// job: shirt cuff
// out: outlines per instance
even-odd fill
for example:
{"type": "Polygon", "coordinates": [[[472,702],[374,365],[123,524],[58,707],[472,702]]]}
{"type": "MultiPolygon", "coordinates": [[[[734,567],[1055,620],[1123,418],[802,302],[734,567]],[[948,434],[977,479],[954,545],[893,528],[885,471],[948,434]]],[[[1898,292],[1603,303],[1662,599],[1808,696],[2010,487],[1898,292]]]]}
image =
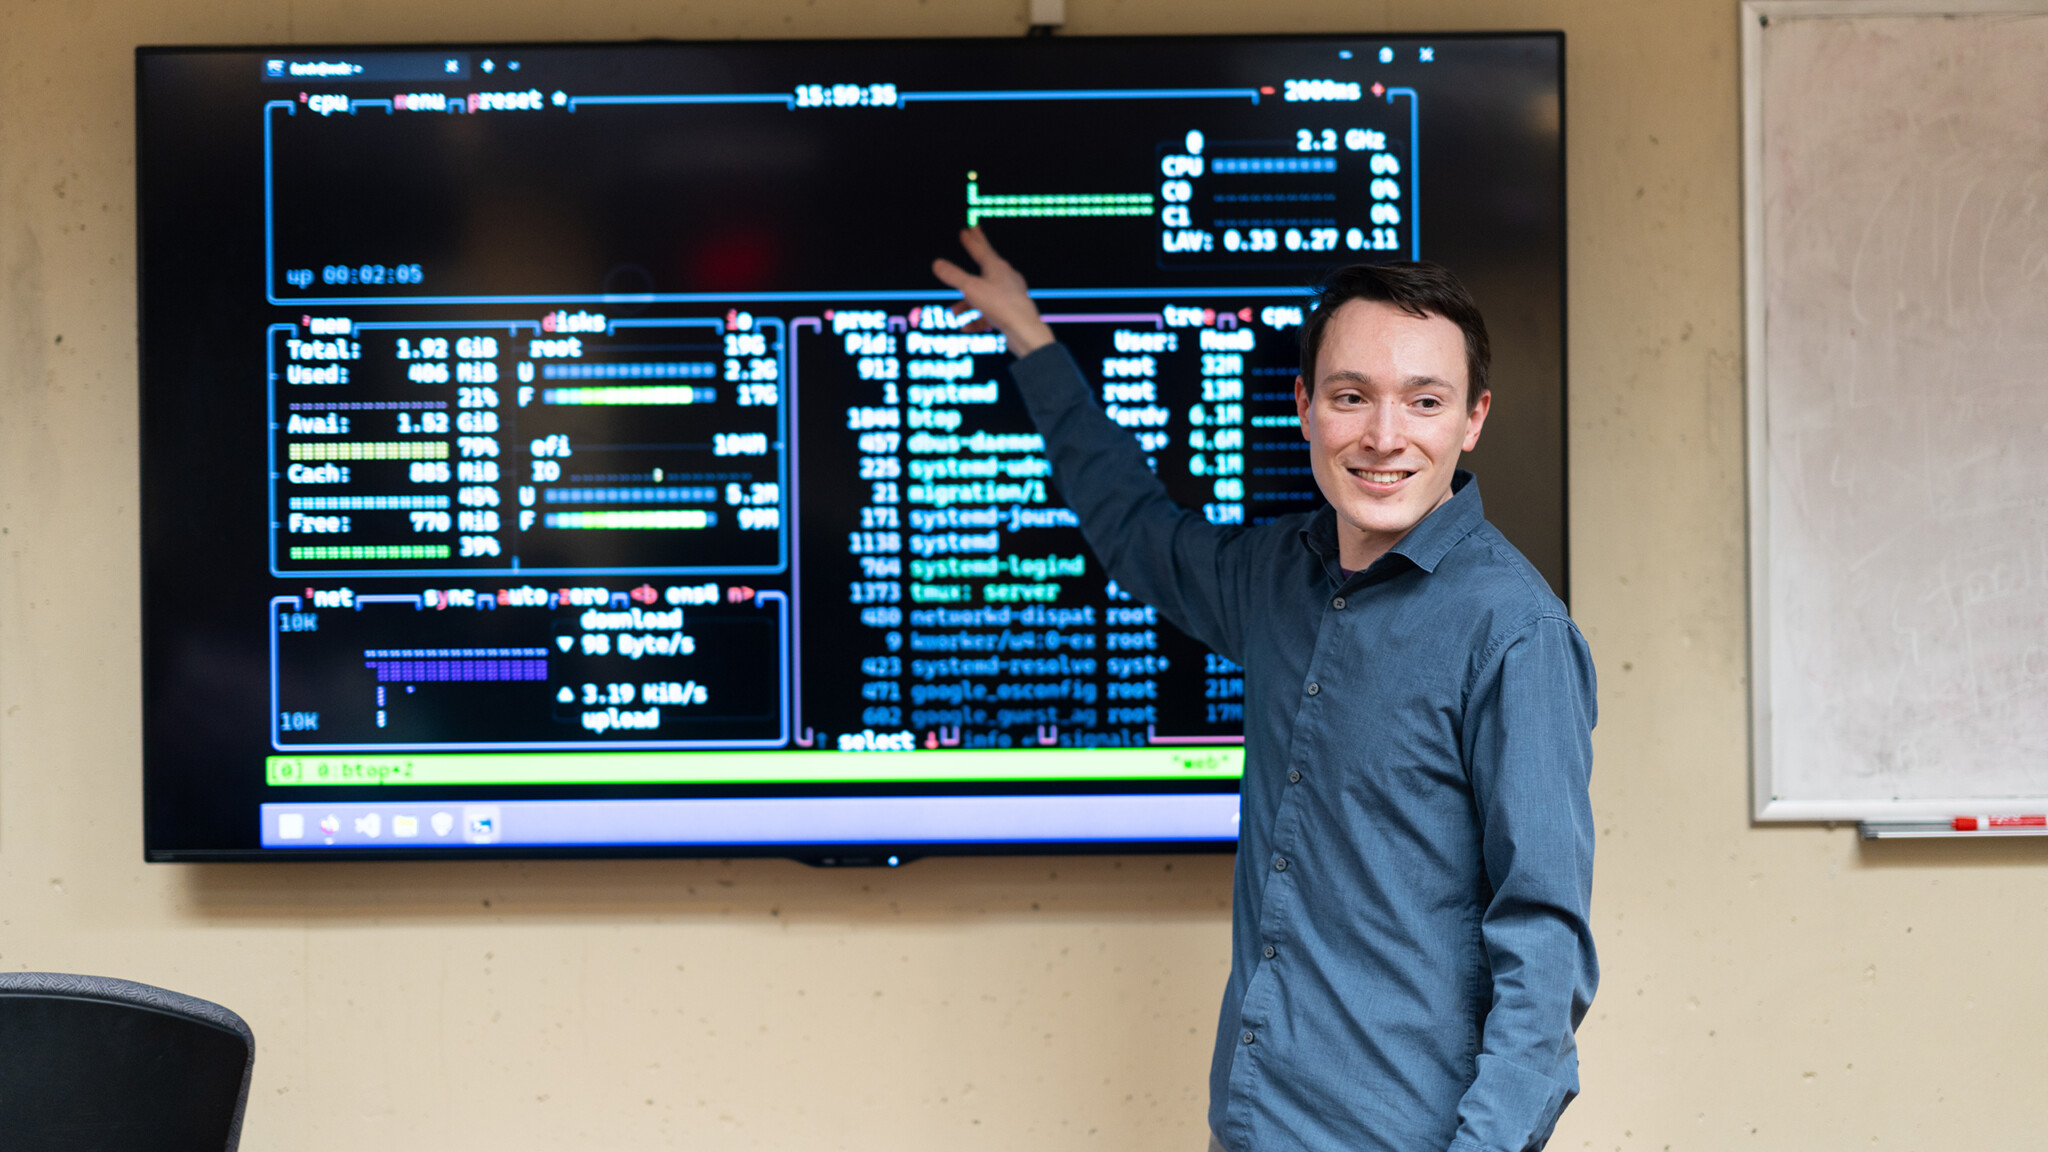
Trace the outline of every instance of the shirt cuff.
{"type": "Polygon", "coordinates": [[[1576,1094],[1576,1086],[1484,1052],[1477,1059],[1478,1075],[1459,1105],[1460,1128],[1451,1147],[1457,1152],[1517,1152],[1545,1139],[1569,1100],[1576,1094]]]}

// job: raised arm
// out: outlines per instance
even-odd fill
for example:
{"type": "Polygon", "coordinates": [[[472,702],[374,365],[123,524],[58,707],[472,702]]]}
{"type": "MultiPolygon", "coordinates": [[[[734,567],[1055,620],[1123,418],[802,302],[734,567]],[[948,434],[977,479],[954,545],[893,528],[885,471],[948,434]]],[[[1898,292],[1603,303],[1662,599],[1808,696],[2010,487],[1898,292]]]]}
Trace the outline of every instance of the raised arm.
{"type": "Polygon", "coordinates": [[[932,268],[939,279],[963,294],[955,313],[979,312],[971,328],[999,330],[1018,359],[1011,372],[1045,444],[1059,490],[1079,517],[1085,538],[1112,578],[1186,632],[1232,660],[1243,656],[1233,544],[1237,530],[1219,530],[1199,515],[1179,506],[1152,472],[1131,433],[1111,422],[1095,402],[1090,386],[1065,348],[1060,347],[1032,300],[1024,277],[995,251],[978,227],[961,233],[962,244],[980,270],[972,273],[945,259],[936,260],[932,268]]]}

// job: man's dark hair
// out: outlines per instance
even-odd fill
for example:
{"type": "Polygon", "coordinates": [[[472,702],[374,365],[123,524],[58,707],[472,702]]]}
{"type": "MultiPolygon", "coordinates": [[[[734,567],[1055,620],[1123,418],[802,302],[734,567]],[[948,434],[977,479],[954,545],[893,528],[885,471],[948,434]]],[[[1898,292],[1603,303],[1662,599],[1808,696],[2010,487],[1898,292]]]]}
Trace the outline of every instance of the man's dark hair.
{"type": "Polygon", "coordinates": [[[1476,406],[1479,396],[1489,389],[1490,345],[1483,317],[1466,288],[1447,268],[1430,262],[1403,262],[1343,267],[1326,278],[1317,289],[1314,306],[1301,331],[1301,377],[1312,394],[1316,384],[1316,360],[1328,321],[1340,307],[1353,300],[1383,301],[1416,318],[1440,316],[1455,323],[1463,333],[1468,371],[1467,408],[1476,406]]]}

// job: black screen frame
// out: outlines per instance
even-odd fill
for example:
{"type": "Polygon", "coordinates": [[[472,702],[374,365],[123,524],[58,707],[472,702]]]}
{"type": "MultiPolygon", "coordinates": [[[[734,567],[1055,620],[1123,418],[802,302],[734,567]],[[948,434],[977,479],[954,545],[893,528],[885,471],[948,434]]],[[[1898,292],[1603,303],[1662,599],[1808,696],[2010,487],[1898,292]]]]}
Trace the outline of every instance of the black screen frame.
{"type": "MultiPolygon", "coordinates": [[[[143,611],[144,791],[145,858],[152,862],[385,859],[705,858],[782,857],[820,865],[892,865],[931,855],[1001,855],[1207,853],[1235,851],[1234,841],[1197,840],[960,842],[883,844],[625,844],[601,846],[470,846],[459,849],[330,848],[315,852],[278,851],[247,842],[225,847],[200,843],[178,829],[221,821],[223,810],[235,810],[246,824],[246,785],[218,783],[209,795],[194,795],[193,781],[170,782],[149,768],[155,739],[150,719],[165,670],[150,624],[161,565],[151,532],[170,513],[157,496],[161,465],[152,459],[152,396],[138,381],[138,419],[141,427],[140,530],[143,611]]],[[[497,53],[544,50],[602,51],[670,46],[747,48],[820,46],[929,49],[934,45],[1011,44],[1013,38],[880,38],[872,40],[715,40],[359,43],[355,44],[151,46],[136,49],[138,356],[139,375],[147,379],[152,361],[148,289],[151,229],[162,226],[151,214],[149,135],[154,116],[146,98],[146,69],[151,58],[229,53],[322,53],[462,50],[497,53]]],[[[1568,232],[1565,37],[1561,31],[1386,33],[1389,39],[1451,42],[1509,37],[1550,39],[1555,42],[1558,110],[1555,202],[1559,205],[1556,297],[1558,366],[1557,449],[1563,478],[1556,513],[1562,544],[1554,568],[1558,593],[1570,602],[1569,448],[1568,232]]],[[[1085,38],[1140,49],[1223,40],[1212,36],[1119,36],[1085,38]]],[[[1372,38],[1370,31],[1250,36],[1259,42],[1304,42],[1372,38]]],[[[503,794],[505,788],[481,788],[482,793],[503,794]]]]}

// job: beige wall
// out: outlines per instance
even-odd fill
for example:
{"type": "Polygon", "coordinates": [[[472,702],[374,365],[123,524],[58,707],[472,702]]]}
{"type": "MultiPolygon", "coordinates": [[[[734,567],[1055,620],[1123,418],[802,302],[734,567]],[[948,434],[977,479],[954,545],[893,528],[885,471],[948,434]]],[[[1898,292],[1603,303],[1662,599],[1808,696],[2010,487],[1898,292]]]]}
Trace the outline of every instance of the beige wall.
{"type": "MultiPolygon", "coordinates": [[[[131,46],[138,43],[1019,33],[1025,0],[693,0],[354,0],[332,3],[0,0],[0,966],[122,974],[223,1001],[248,1017],[261,1041],[246,1144],[252,1149],[458,1148],[1199,1148],[1208,1037],[1225,968],[1229,866],[1219,857],[929,860],[890,874],[813,872],[779,861],[154,867],[139,863],[131,46]]],[[[1594,802],[1601,827],[1596,919],[1607,978],[1582,1036],[1586,1093],[1558,1129],[1558,1149],[2016,1148],[2041,1140],[2048,842],[1861,846],[1849,828],[1754,828],[1747,822],[1736,49],[1734,0],[1316,3],[1309,0],[1067,0],[1073,33],[1559,27],[1568,31],[1574,593],[1604,679],[1594,802]]]]}

